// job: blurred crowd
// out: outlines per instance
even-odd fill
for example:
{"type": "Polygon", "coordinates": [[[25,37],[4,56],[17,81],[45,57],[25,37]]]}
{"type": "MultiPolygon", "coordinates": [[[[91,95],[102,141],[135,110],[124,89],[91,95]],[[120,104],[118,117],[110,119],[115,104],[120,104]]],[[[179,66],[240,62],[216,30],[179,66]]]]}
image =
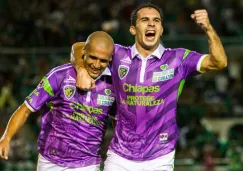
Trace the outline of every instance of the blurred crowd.
{"type": "MultiPolygon", "coordinates": [[[[20,53],[13,51],[17,48],[30,48],[53,47],[51,48],[70,47],[75,41],[84,41],[91,32],[98,30],[104,30],[111,34],[117,44],[132,45],[134,41],[128,30],[130,23],[129,17],[132,10],[140,3],[146,0],[62,0],[41,0],[23,0],[19,1],[13,0],[0,0],[0,48],[14,49],[7,53],[0,52],[0,100],[0,136],[3,131],[13,111],[22,103],[24,99],[35,87],[41,79],[51,68],[69,61],[70,48],[61,52],[28,52],[20,53]]],[[[243,105],[241,101],[243,97],[243,54],[239,51],[236,56],[228,52],[229,60],[227,68],[220,72],[213,72],[197,76],[187,81],[184,88],[178,104],[177,121],[180,128],[180,138],[178,144],[176,158],[176,165],[202,165],[206,171],[213,171],[216,165],[220,165],[232,171],[242,171],[243,155],[242,124],[237,124],[231,127],[226,140],[221,140],[218,133],[209,128],[204,124],[203,119],[215,119],[229,120],[233,118],[243,119],[243,105]]],[[[241,21],[243,14],[243,0],[187,0],[183,1],[177,0],[170,1],[160,0],[155,0],[150,2],[160,5],[164,12],[164,36],[168,39],[174,39],[180,36],[202,36],[203,32],[190,18],[190,14],[196,9],[207,8],[213,26],[221,37],[243,39],[243,25],[241,21]]],[[[0,171],[24,170],[35,170],[37,157],[36,142],[40,127],[41,111],[32,114],[23,129],[16,135],[11,144],[11,152],[8,162],[0,161],[0,171]]],[[[102,153],[105,159],[105,151],[112,135],[110,124],[102,153]]],[[[180,40],[171,42],[176,45],[180,40]]],[[[179,46],[184,47],[183,40],[179,46]]],[[[201,49],[200,45],[194,49],[201,49]]],[[[167,48],[166,42],[162,41],[167,48]]]]}
{"type": "MultiPolygon", "coordinates": [[[[140,3],[145,2],[145,0],[64,0],[23,0],[19,1],[15,0],[0,0],[0,46],[24,47],[35,46],[56,46],[54,47],[66,46],[76,41],[84,41],[90,32],[98,30],[106,30],[112,35],[116,43],[128,45],[134,42],[127,30],[130,23],[129,19],[131,11],[140,3]]],[[[170,1],[162,0],[152,0],[153,3],[157,4],[163,9],[165,18],[164,27],[164,35],[176,36],[182,34],[202,34],[201,29],[196,27],[190,19],[191,13],[196,9],[206,8],[212,21],[214,26],[220,35],[225,36],[238,36],[243,35],[241,17],[243,14],[243,0],[187,0],[183,1],[177,0],[170,1]]]]}

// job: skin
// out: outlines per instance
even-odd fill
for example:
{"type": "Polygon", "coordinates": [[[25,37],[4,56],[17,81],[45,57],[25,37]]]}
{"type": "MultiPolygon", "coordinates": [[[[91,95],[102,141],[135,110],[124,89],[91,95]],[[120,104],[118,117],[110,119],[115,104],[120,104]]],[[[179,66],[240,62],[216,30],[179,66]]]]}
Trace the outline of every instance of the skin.
{"type": "Polygon", "coordinates": [[[160,38],[163,32],[163,29],[160,15],[158,11],[152,8],[144,8],[140,10],[139,10],[137,14],[136,26],[130,26],[130,33],[135,36],[135,39],[136,47],[138,51],[142,56],[142,57],[146,57],[153,53],[157,48],[160,42],[160,38]],[[156,35],[152,36],[146,36],[146,33],[153,33],[156,35]]]}
{"type": "MultiPolygon", "coordinates": [[[[71,60],[72,60],[74,55],[78,55],[80,60],[82,61],[84,65],[87,72],[91,78],[95,79],[100,76],[100,75],[105,69],[108,65],[111,60],[111,58],[113,51],[114,44],[112,39],[108,34],[104,32],[99,31],[91,34],[88,38],[85,44],[84,43],[78,44],[72,47],[72,51],[71,60]]],[[[10,148],[10,142],[12,138],[24,124],[26,121],[31,112],[29,108],[23,103],[13,114],[10,119],[3,135],[0,140],[0,159],[2,158],[6,160],[8,159],[8,156],[10,148]]]]}
{"type": "Polygon", "coordinates": [[[84,66],[91,78],[92,77],[94,79],[98,78],[106,68],[111,60],[113,58],[111,58],[113,50],[114,45],[112,40],[111,38],[109,39],[105,36],[103,36],[102,32],[94,35],[92,34],[88,39],[83,49],[82,50],[83,58],[84,62],[84,66]]]}
{"type": "MultiPolygon", "coordinates": [[[[154,50],[158,47],[160,40],[160,36],[162,36],[163,28],[161,23],[161,19],[158,11],[152,8],[141,8],[137,13],[137,18],[136,25],[130,27],[130,33],[135,36],[135,41],[136,47],[139,53],[145,58],[152,54],[154,50]],[[154,37],[146,37],[146,32],[149,31],[156,33],[154,37]]],[[[191,16],[195,23],[203,29],[208,39],[209,45],[209,55],[206,56],[202,62],[200,70],[201,72],[205,72],[215,70],[221,70],[227,66],[227,57],[225,53],[224,48],[217,34],[213,28],[209,20],[207,11],[203,9],[194,11],[194,12],[191,16]]],[[[91,90],[94,86],[94,82],[92,78],[88,74],[85,70],[83,66],[80,62],[76,62],[76,63],[72,63],[76,66],[78,73],[76,86],[80,88],[86,90],[91,90]]],[[[78,60],[76,56],[74,60],[78,60]]]]}

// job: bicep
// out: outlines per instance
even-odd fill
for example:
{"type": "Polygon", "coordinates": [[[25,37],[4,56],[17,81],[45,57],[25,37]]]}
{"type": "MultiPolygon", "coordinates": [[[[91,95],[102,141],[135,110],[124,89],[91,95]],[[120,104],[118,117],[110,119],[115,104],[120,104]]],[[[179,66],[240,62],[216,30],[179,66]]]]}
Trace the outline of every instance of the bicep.
{"type": "Polygon", "coordinates": [[[200,71],[201,72],[206,72],[214,70],[218,70],[217,69],[214,64],[211,57],[209,56],[211,55],[206,55],[206,56],[203,60],[201,64],[200,71]]]}

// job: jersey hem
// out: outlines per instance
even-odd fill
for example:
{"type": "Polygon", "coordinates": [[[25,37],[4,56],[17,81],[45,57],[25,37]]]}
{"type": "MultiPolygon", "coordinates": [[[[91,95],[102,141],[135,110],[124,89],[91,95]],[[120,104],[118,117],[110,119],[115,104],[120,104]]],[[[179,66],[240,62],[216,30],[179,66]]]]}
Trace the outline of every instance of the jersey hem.
{"type": "Polygon", "coordinates": [[[172,149],[165,151],[166,150],[161,150],[164,152],[160,154],[156,154],[156,156],[152,156],[145,158],[136,158],[136,159],[133,157],[125,155],[120,153],[114,149],[110,147],[109,150],[113,152],[121,157],[122,157],[128,160],[137,161],[147,161],[155,159],[163,156],[169,154],[169,153],[174,151],[176,149],[172,149]]]}
{"type": "Polygon", "coordinates": [[[90,161],[89,159],[86,163],[82,164],[73,164],[73,162],[68,163],[64,164],[62,161],[61,163],[51,159],[51,158],[48,157],[43,154],[44,153],[39,152],[39,156],[40,155],[45,159],[51,162],[52,163],[62,167],[75,168],[87,167],[88,166],[97,165],[101,164],[101,159],[98,159],[93,162],[89,163],[90,161]]]}

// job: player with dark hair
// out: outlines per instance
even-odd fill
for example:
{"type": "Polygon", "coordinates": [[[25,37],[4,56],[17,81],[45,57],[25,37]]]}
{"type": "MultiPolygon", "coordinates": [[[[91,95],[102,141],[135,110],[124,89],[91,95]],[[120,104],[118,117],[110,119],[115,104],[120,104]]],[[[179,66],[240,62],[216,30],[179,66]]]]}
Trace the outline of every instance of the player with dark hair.
{"type": "MultiPolygon", "coordinates": [[[[163,27],[162,23],[163,17],[161,10],[156,6],[150,4],[144,4],[133,11],[131,19],[130,33],[135,36],[135,44],[131,47],[126,47],[116,44],[111,65],[112,77],[116,97],[117,107],[117,120],[115,133],[110,144],[105,165],[105,171],[160,171],[172,171],[174,167],[174,163],[175,149],[179,134],[176,118],[177,102],[186,79],[191,76],[197,75],[204,72],[222,69],[227,66],[227,57],[219,37],[210,23],[207,11],[203,9],[194,11],[191,17],[203,30],[208,39],[209,45],[209,54],[201,54],[197,52],[182,48],[171,49],[163,47],[160,43],[160,38],[163,32],[163,27]]],[[[76,86],[88,89],[92,87],[94,83],[82,66],[82,61],[77,61],[78,74],[76,86]]]]}
{"type": "Polygon", "coordinates": [[[76,89],[76,78],[77,74],[74,68],[71,64],[66,64],[52,69],[42,80],[34,91],[26,98],[24,102],[15,112],[12,116],[0,141],[0,158],[8,159],[8,155],[10,147],[9,144],[12,137],[21,127],[25,122],[31,112],[35,112],[41,108],[44,110],[42,117],[41,130],[38,141],[38,150],[40,154],[38,161],[37,171],[99,171],[99,165],[101,162],[100,150],[102,141],[105,131],[108,114],[112,112],[115,98],[111,80],[111,75],[110,71],[107,67],[111,59],[114,45],[113,40],[107,33],[99,31],[91,34],[88,38],[82,49],[77,46],[73,46],[73,51],[80,51],[79,58],[82,58],[84,65],[90,77],[95,80],[96,88],[88,92],[76,89]]]}

